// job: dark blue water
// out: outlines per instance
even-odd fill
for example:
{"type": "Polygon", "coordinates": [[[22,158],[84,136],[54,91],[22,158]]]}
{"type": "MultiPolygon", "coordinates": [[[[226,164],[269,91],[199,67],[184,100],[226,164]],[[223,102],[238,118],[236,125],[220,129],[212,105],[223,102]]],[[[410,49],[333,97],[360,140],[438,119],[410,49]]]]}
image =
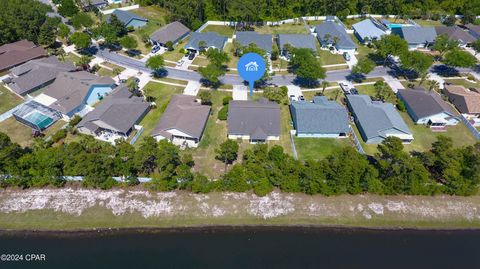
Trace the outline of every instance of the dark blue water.
{"type": "Polygon", "coordinates": [[[429,231],[379,231],[335,229],[293,228],[286,229],[276,228],[250,228],[246,229],[233,228],[229,229],[187,230],[152,232],[119,232],[53,235],[49,234],[0,234],[0,254],[12,253],[21,254],[33,253],[46,255],[46,261],[42,262],[0,262],[0,268],[182,268],[436,268],[480,268],[480,231],[457,231],[451,232],[429,231]]]}

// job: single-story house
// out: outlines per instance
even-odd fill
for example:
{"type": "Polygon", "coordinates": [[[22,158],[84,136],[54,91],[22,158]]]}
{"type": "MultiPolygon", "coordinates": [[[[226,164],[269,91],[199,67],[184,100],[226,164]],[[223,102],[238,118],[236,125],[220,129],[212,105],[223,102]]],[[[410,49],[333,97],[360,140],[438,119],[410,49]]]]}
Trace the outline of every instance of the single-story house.
{"type": "Polygon", "coordinates": [[[408,43],[409,50],[413,50],[421,48],[425,48],[430,46],[434,44],[437,35],[436,31],[434,27],[427,27],[412,26],[408,27],[404,27],[396,28],[392,29],[392,33],[399,35],[402,38],[408,43]]]}
{"type": "Polygon", "coordinates": [[[95,9],[100,9],[105,8],[109,4],[107,0],[80,0],[80,4],[83,10],[87,11],[95,9]]]}
{"type": "Polygon", "coordinates": [[[401,116],[395,108],[393,104],[379,101],[372,101],[369,95],[347,95],[347,104],[351,112],[360,133],[366,144],[379,144],[386,138],[390,136],[398,137],[404,143],[409,143],[414,139],[413,135],[401,116]]]}
{"type": "Polygon", "coordinates": [[[289,46],[293,48],[302,48],[311,49],[312,51],[316,51],[316,48],[314,36],[307,34],[278,34],[277,37],[277,44],[281,52],[281,56],[282,55],[288,58],[289,58],[288,50],[285,48],[289,46]]]}
{"type": "Polygon", "coordinates": [[[126,86],[123,85],[118,87],[90,112],[86,114],[78,124],[77,127],[78,131],[85,134],[91,135],[102,140],[107,140],[113,142],[115,139],[122,138],[126,139],[137,126],[136,126],[148,112],[150,107],[149,103],[144,101],[142,97],[133,96],[126,86]]]}
{"type": "Polygon", "coordinates": [[[33,60],[11,69],[10,77],[6,80],[8,87],[18,94],[21,95],[25,95],[46,86],[54,81],[57,75],[61,72],[71,72],[76,70],[76,67],[72,64],[68,62],[60,62],[54,55],[47,58],[42,58],[33,60]]]}
{"type": "Polygon", "coordinates": [[[352,26],[354,33],[359,40],[363,43],[368,43],[382,38],[382,36],[387,35],[387,28],[377,21],[371,18],[369,18],[354,24],[352,26]]]}
{"type": "Polygon", "coordinates": [[[428,91],[423,88],[415,88],[413,89],[399,89],[397,93],[398,98],[404,102],[408,113],[412,119],[417,124],[423,124],[432,127],[442,127],[448,125],[454,125],[458,124],[460,120],[457,113],[443,100],[439,94],[434,91],[428,91]]]}
{"type": "Polygon", "coordinates": [[[449,38],[449,39],[458,41],[460,46],[466,46],[476,41],[476,38],[473,36],[467,31],[463,29],[458,26],[437,26],[435,28],[437,35],[441,35],[446,34],[449,38]]]}
{"type": "Polygon", "coordinates": [[[297,137],[310,137],[333,138],[338,138],[347,137],[350,130],[348,119],[348,115],[346,109],[338,103],[334,101],[329,101],[327,97],[323,96],[314,96],[313,102],[299,101],[293,101],[290,107],[294,129],[295,127],[297,137]]]}
{"type": "Polygon", "coordinates": [[[227,120],[228,128],[228,139],[247,139],[252,143],[265,142],[269,140],[280,140],[280,106],[275,102],[271,102],[264,98],[262,98],[257,101],[244,101],[236,100],[230,101],[227,120]]]}
{"type": "Polygon", "coordinates": [[[190,37],[189,42],[185,45],[185,49],[195,51],[207,50],[211,48],[222,50],[224,47],[228,39],[227,37],[214,32],[204,32],[206,33],[198,32],[193,32],[190,37]]]}
{"type": "Polygon", "coordinates": [[[63,117],[68,120],[76,114],[82,116],[92,110],[92,106],[107,95],[116,86],[114,80],[109,77],[99,77],[93,74],[83,71],[78,72],[63,72],[58,74],[54,82],[46,88],[46,90],[35,98],[36,101],[56,110],[62,113],[63,117]]]}
{"type": "Polygon", "coordinates": [[[6,70],[22,64],[28,61],[46,56],[47,54],[45,50],[41,47],[36,45],[32,42],[26,40],[23,40],[12,43],[6,44],[0,46],[0,71],[6,70]]]}
{"type": "MultiPolygon", "coordinates": [[[[118,20],[124,24],[127,28],[129,27],[138,28],[142,27],[146,25],[148,21],[148,19],[130,12],[118,9],[115,9],[112,14],[116,16],[118,20]]],[[[110,22],[110,16],[107,17],[107,22],[110,22]]]]}
{"type": "Polygon", "coordinates": [[[236,32],[235,37],[236,35],[236,40],[240,45],[245,47],[253,43],[254,44],[261,49],[265,50],[267,54],[271,54],[272,50],[273,41],[272,40],[272,36],[268,34],[259,34],[255,32],[251,31],[245,31],[243,32],[236,32]]]}
{"type": "Polygon", "coordinates": [[[318,41],[320,42],[321,46],[325,48],[330,47],[334,47],[337,51],[342,52],[347,52],[352,54],[357,50],[357,46],[346,31],[343,25],[337,18],[333,17],[334,18],[329,19],[315,27],[315,32],[317,36],[318,41]]]}
{"type": "Polygon", "coordinates": [[[451,103],[455,105],[455,106],[459,112],[465,115],[469,118],[475,118],[480,117],[480,92],[468,89],[463,86],[459,85],[445,85],[444,92],[448,98],[451,103]]]}
{"type": "Polygon", "coordinates": [[[167,139],[174,144],[180,146],[197,147],[202,137],[210,113],[211,107],[206,105],[202,105],[199,101],[197,101],[195,96],[177,94],[173,95],[166,109],[156,127],[151,135],[158,141],[165,139],[167,139]]]}
{"type": "Polygon", "coordinates": [[[153,45],[157,45],[164,46],[170,40],[174,46],[179,42],[185,38],[190,34],[191,30],[180,22],[178,21],[174,21],[160,28],[150,35],[150,40],[153,45]]]}
{"type": "Polygon", "coordinates": [[[480,39],[480,25],[475,25],[470,23],[470,24],[465,25],[465,28],[468,30],[469,34],[478,39],[480,39]]]}

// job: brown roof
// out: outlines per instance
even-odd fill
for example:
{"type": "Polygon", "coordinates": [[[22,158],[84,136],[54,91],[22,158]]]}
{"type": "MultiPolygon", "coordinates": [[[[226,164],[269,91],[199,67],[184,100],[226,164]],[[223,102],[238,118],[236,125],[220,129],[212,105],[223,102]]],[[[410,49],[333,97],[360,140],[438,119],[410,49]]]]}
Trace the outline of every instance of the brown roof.
{"type": "Polygon", "coordinates": [[[8,44],[0,46],[0,71],[11,68],[26,62],[30,60],[45,56],[46,56],[45,50],[41,47],[36,46],[34,43],[26,40],[23,40],[8,44]]]}
{"type": "Polygon", "coordinates": [[[457,26],[439,26],[435,27],[438,36],[439,35],[446,34],[450,39],[458,41],[462,44],[473,43],[476,39],[476,38],[472,36],[469,32],[457,26]]]}
{"type": "Polygon", "coordinates": [[[163,115],[155,129],[152,133],[152,136],[163,135],[161,136],[167,137],[168,130],[172,129],[176,129],[195,138],[200,139],[206,124],[210,111],[210,106],[202,105],[196,101],[194,96],[181,95],[177,94],[178,95],[173,95],[163,115]]]}
{"type": "Polygon", "coordinates": [[[73,110],[81,105],[85,100],[92,85],[113,85],[114,83],[113,79],[106,77],[100,77],[84,71],[78,72],[63,72],[58,74],[55,82],[48,87],[45,91],[44,94],[57,99],[50,107],[65,114],[69,113],[73,110]]]}
{"type": "Polygon", "coordinates": [[[480,114],[480,93],[466,89],[465,87],[458,85],[445,85],[445,89],[446,93],[449,98],[450,102],[452,102],[461,113],[474,114],[480,114]]]}

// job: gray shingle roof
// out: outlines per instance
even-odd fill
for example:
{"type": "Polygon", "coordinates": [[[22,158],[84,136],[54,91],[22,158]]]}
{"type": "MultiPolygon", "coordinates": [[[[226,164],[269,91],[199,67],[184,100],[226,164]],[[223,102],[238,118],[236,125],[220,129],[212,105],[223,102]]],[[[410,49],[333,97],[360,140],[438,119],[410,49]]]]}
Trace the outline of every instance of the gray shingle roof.
{"type": "Polygon", "coordinates": [[[458,114],[453,111],[449,105],[444,102],[439,94],[434,91],[429,92],[422,88],[416,88],[409,90],[403,89],[399,89],[397,93],[410,109],[413,114],[413,120],[416,121],[421,118],[432,116],[443,112],[451,115],[452,116],[457,116],[458,114]]]}
{"type": "Polygon", "coordinates": [[[364,20],[359,22],[352,25],[352,27],[362,40],[366,40],[364,39],[367,38],[371,40],[375,39],[379,39],[384,35],[386,35],[386,32],[381,29],[375,24],[373,23],[371,19],[366,19],[364,20]]]}
{"type": "Polygon", "coordinates": [[[163,137],[171,129],[176,129],[191,136],[192,138],[200,139],[202,135],[210,113],[210,106],[203,105],[195,101],[196,97],[194,96],[183,95],[177,94],[178,95],[173,95],[166,109],[156,127],[152,133],[152,136],[162,135],[163,137]]]}
{"type": "Polygon", "coordinates": [[[65,114],[69,113],[74,109],[81,105],[85,100],[92,85],[114,85],[113,79],[108,77],[100,77],[84,71],[79,72],[63,72],[58,74],[54,83],[48,86],[44,93],[46,95],[58,99],[50,107],[65,114]]]}
{"type": "Polygon", "coordinates": [[[214,32],[204,32],[206,33],[193,32],[191,36],[190,37],[189,41],[185,46],[185,48],[190,49],[199,50],[201,49],[199,45],[200,41],[204,41],[206,45],[206,48],[210,48],[213,47],[218,49],[223,50],[224,46],[228,39],[226,36],[220,35],[214,32]]]}
{"type": "Polygon", "coordinates": [[[26,94],[40,86],[41,86],[55,79],[58,73],[63,72],[69,72],[77,69],[70,62],[62,63],[54,56],[49,56],[51,57],[33,60],[11,69],[12,74],[14,77],[9,85],[9,87],[17,93],[22,95],[26,94]]]}
{"type": "Polygon", "coordinates": [[[330,35],[329,42],[333,42],[334,37],[338,37],[338,41],[335,45],[337,49],[356,49],[357,47],[356,45],[350,37],[343,26],[333,21],[326,21],[316,26],[315,31],[317,33],[317,37],[320,42],[324,42],[321,40],[325,40],[325,35],[330,35]]]}
{"type": "Polygon", "coordinates": [[[405,40],[410,44],[418,44],[433,43],[435,40],[437,35],[434,27],[423,27],[412,26],[408,27],[404,27],[391,29],[393,33],[397,34],[405,40]]]}
{"type": "Polygon", "coordinates": [[[150,35],[150,39],[151,39],[157,42],[164,44],[170,41],[174,43],[176,42],[183,37],[190,33],[190,29],[181,23],[177,21],[170,23],[162,27],[150,35]]]}
{"type": "MultiPolygon", "coordinates": [[[[122,22],[125,26],[126,25],[131,21],[134,19],[143,21],[147,22],[148,21],[147,19],[143,17],[130,12],[118,9],[115,9],[113,13],[112,14],[116,16],[118,20],[122,22]]],[[[110,16],[108,16],[107,19],[108,23],[110,20],[110,16]]]]}
{"type": "Polygon", "coordinates": [[[278,104],[274,102],[271,102],[265,99],[261,99],[257,102],[251,101],[237,101],[239,100],[230,101],[227,121],[228,123],[228,135],[249,135],[251,139],[266,139],[266,136],[280,136],[280,108],[278,104]]]}
{"type": "Polygon", "coordinates": [[[439,35],[446,34],[450,39],[459,41],[460,43],[461,44],[465,44],[472,43],[477,40],[476,39],[476,38],[472,36],[469,32],[457,26],[437,26],[435,28],[437,35],[439,35]]]}
{"type": "Polygon", "coordinates": [[[255,32],[251,31],[248,31],[244,32],[236,32],[236,41],[240,43],[243,46],[247,46],[252,43],[256,45],[258,47],[264,50],[268,53],[271,53],[272,49],[272,36],[267,34],[259,34],[255,32]]]}
{"type": "Polygon", "coordinates": [[[114,92],[103,100],[100,104],[96,106],[94,110],[85,115],[84,117],[77,126],[86,128],[93,132],[97,131],[99,129],[108,129],[116,132],[125,133],[125,134],[136,124],[141,120],[148,110],[150,105],[149,103],[143,101],[143,98],[139,97],[125,97],[124,92],[129,90],[125,87],[119,86],[114,92]],[[116,93],[123,93],[117,95],[116,93]]]}
{"type": "Polygon", "coordinates": [[[313,103],[309,102],[301,101],[292,102],[292,108],[291,110],[295,128],[297,133],[316,134],[332,134],[349,133],[348,116],[346,109],[335,101],[329,101],[325,96],[316,96],[313,103]]]}
{"type": "Polygon", "coordinates": [[[385,131],[395,129],[406,134],[411,134],[410,130],[399,114],[391,103],[385,103],[371,100],[370,96],[366,95],[347,95],[347,100],[358,122],[366,135],[367,140],[376,137],[386,137],[385,131]]]}
{"type": "Polygon", "coordinates": [[[46,56],[45,50],[41,47],[37,46],[32,42],[26,40],[22,40],[16,42],[7,44],[0,46],[0,71],[11,68],[26,62],[30,60],[46,56]]]}
{"type": "Polygon", "coordinates": [[[304,34],[278,34],[278,41],[280,49],[284,49],[285,45],[288,44],[293,47],[296,48],[307,48],[316,51],[315,40],[315,39],[312,35],[304,34]]]}

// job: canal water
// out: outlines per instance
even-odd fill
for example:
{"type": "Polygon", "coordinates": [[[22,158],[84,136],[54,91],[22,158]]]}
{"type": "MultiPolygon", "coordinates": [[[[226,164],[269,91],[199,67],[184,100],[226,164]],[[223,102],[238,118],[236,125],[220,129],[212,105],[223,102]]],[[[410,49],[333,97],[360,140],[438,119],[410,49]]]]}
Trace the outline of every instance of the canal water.
{"type": "Polygon", "coordinates": [[[123,268],[293,268],[465,268],[480,268],[480,231],[413,231],[409,230],[391,231],[312,228],[210,228],[161,231],[121,231],[57,234],[24,233],[20,234],[0,233],[0,254],[13,254],[24,255],[24,261],[0,261],[0,268],[123,268]],[[45,255],[46,261],[26,261],[28,254],[45,255]]]}

